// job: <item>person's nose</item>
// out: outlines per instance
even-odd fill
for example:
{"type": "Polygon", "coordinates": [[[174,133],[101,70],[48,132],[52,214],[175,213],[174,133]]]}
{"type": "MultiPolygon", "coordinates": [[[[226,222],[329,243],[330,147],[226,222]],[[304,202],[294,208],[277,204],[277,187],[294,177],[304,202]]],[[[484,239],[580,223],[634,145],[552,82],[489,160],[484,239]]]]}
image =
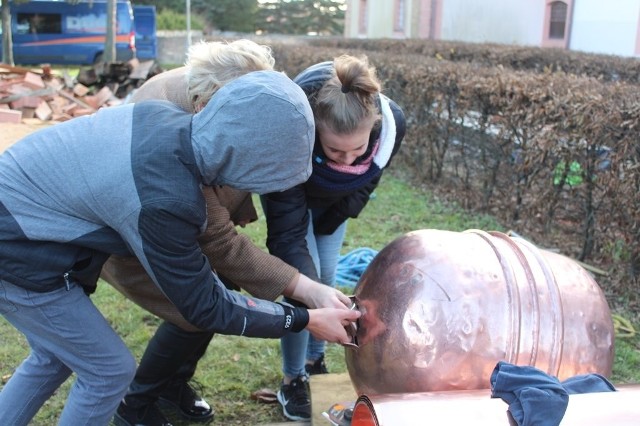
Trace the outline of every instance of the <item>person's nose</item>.
{"type": "Polygon", "coordinates": [[[340,155],[340,162],[345,165],[350,165],[356,160],[357,156],[352,154],[347,153],[340,155]]]}

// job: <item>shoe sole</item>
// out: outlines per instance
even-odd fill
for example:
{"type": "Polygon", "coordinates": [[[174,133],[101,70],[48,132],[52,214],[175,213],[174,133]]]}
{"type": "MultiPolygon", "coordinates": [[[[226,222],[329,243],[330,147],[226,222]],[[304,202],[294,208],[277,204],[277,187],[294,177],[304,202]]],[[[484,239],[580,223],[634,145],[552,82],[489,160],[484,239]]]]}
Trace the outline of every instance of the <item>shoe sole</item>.
{"type": "Polygon", "coordinates": [[[304,417],[292,415],[291,414],[287,412],[281,391],[277,391],[277,399],[280,404],[282,407],[283,411],[283,415],[289,419],[290,420],[297,421],[310,422],[310,417],[304,417]]]}
{"type": "MultiPolygon", "coordinates": [[[[206,424],[212,422],[214,418],[215,414],[214,410],[207,416],[192,416],[183,412],[179,405],[169,400],[162,398],[158,398],[157,405],[161,408],[165,408],[171,409],[176,412],[184,419],[194,422],[206,424]]],[[[127,426],[126,424],[122,426],[127,426]]]]}

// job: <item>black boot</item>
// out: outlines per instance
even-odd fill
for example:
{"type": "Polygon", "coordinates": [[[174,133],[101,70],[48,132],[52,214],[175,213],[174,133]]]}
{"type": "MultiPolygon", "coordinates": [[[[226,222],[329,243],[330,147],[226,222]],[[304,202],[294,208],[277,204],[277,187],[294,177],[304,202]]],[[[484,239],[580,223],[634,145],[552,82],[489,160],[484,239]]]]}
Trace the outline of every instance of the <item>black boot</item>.
{"type": "Polygon", "coordinates": [[[158,401],[158,405],[162,407],[169,407],[174,409],[184,418],[194,422],[208,422],[212,420],[214,416],[214,410],[196,391],[188,382],[177,382],[169,385],[161,394],[158,401]]]}
{"type": "Polygon", "coordinates": [[[123,402],[121,402],[113,419],[116,426],[173,426],[154,403],[137,407],[132,407],[128,406],[123,402]]]}

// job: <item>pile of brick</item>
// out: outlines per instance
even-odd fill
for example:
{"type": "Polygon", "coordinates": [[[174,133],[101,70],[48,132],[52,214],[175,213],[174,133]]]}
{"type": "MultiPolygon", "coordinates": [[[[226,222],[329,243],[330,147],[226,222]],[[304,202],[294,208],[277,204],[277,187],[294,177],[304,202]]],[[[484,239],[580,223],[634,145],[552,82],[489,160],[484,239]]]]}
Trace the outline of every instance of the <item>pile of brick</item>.
{"type": "Polygon", "coordinates": [[[75,79],[66,73],[54,73],[48,65],[37,68],[29,68],[17,67],[0,64],[0,123],[20,123],[24,119],[35,118],[44,121],[65,121],[75,117],[90,114],[101,108],[122,104],[130,93],[142,84],[145,80],[162,71],[153,61],[139,62],[135,60],[125,63],[103,64],[81,70],[75,79]]]}

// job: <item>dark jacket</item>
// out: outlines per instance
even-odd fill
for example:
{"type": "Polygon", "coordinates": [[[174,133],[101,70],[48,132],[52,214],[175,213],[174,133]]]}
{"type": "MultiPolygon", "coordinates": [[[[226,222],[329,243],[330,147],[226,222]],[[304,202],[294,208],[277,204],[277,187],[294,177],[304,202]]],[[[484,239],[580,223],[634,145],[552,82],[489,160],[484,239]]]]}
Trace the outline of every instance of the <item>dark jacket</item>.
{"type": "MultiPolygon", "coordinates": [[[[366,205],[372,193],[379,183],[382,171],[397,152],[405,135],[406,125],[404,114],[400,107],[390,99],[383,97],[388,102],[395,126],[395,138],[391,142],[390,153],[386,162],[376,174],[348,182],[341,182],[338,175],[324,179],[321,175],[325,172],[322,166],[324,155],[316,134],[314,149],[312,177],[305,183],[298,185],[286,191],[266,194],[261,199],[267,222],[267,246],[270,252],[295,267],[302,273],[315,280],[319,280],[305,240],[309,220],[308,209],[319,209],[324,212],[314,219],[314,230],[316,234],[332,234],[347,218],[357,218],[366,205]]],[[[309,67],[293,79],[306,94],[311,103],[322,86],[333,74],[333,62],[323,62],[309,67]]],[[[375,143],[383,133],[385,120],[383,115],[383,124],[374,127],[369,138],[369,146],[362,158],[368,157],[375,143]]]]}

